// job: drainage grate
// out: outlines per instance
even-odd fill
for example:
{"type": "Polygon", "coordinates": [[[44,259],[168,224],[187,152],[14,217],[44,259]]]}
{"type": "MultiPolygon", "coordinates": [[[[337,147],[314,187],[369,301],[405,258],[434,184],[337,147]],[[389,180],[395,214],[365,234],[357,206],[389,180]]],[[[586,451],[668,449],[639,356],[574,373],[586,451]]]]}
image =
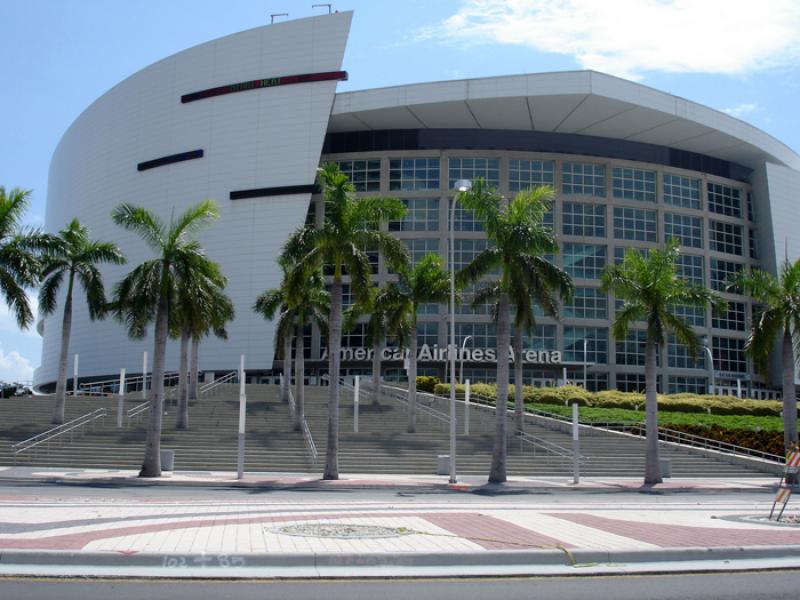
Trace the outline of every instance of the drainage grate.
{"type": "Polygon", "coordinates": [[[412,531],[402,527],[396,528],[371,525],[365,525],[338,523],[306,523],[295,525],[291,525],[274,528],[270,530],[274,533],[285,535],[305,537],[322,538],[357,539],[370,539],[398,537],[411,534],[412,531]]]}

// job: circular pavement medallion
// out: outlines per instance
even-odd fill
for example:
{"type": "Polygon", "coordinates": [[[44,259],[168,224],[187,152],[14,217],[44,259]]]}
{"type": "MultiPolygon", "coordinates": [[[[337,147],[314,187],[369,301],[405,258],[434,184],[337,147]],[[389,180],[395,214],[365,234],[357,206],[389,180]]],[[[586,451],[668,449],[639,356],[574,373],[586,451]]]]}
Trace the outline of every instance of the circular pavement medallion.
{"type": "Polygon", "coordinates": [[[305,523],[301,524],[284,526],[271,529],[272,532],[279,534],[304,537],[327,538],[360,539],[397,537],[413,533],[404,527],[396,528],[371,525],[364,525],[341,523],[305,523]]]}

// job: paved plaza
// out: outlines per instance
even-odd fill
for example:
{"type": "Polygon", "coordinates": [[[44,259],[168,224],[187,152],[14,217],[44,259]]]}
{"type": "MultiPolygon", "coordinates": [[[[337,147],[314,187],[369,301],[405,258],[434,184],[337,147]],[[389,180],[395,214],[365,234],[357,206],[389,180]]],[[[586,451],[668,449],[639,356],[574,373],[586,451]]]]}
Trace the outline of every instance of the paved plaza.
{"type": "Polygon", "coordinates": [[[112,569],[116,574],[171,576],[256,576],[277,577],[481,574],[592,572],[797,566],[800,562],[800,528],[790,523],[799,513],[790,501],[783,525],[765,520],[772,504],[775,479],[750,479],[739,481],[676,480],[660,486],[642,487],[639,479],[585,481],[577,486],[568,481],[520,479],[503,486],[484,486],[478,477],[450,487],[442,477],[354,477],[326,483],[309,476],[248,475],[242,482],[229,473],[177,473],[155,482],[144,482],[128,471],[66,471],[11,468],[0,471],[0,574],[100,574],[112,569]]]}

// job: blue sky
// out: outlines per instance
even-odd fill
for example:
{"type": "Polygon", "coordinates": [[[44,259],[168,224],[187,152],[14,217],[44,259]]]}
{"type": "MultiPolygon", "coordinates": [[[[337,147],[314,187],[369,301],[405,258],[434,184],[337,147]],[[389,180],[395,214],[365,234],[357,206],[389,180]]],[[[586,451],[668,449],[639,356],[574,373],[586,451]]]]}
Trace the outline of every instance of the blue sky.
{"type": "MultiPolygon", "coordinates": [[[[339,86],[340,91],[437,80],[590,68],[626,77],[732,114],[774,135],[794,149],[800,151],[800,3],[795,0],[541,0],[410,0],[395,2],[379,0],[352,0],[332,5],[335,10],[355,10],[344,66],[351,78],[339,86]]],[[[41,225],[45,211],[48,167],[53,150],[67,127],[91,102],[121,80],[161,58],[210,39],[267,23],[271,13],[289,13],[289,18],[305,17],[327,11],[296,0],[139,0],[132,2],[105,0],[4,0],[0,5],[0,58],[3,87],[0,93],[0,185],[34,190],[28,221],[33,225],[41,225]]],[[[0,302],[0,380],[29,379],[40,360],[40,341],[35,331],[20,332],[0,302]]]]}

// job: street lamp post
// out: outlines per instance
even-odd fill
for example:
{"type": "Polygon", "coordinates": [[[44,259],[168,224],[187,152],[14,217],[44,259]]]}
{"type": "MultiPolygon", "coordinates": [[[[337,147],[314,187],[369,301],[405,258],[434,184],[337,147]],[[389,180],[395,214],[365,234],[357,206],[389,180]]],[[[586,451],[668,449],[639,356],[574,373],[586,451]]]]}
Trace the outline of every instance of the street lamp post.
{"type": "Polygon", "coordinates": [[[709,346],[709,341],[708,336],[702,336],[701,341],[705,351],[709,359],[709,363],[710,383],[708,391],[710,396],[715,393],[715,381],[714,364],[712,352],[709,346]]]}
{"type": "Polygon", "coordinates": [[[463,384],[464,378],[464,356],[466,344],[472,337],[472,335],[467,335],[462,342],[460,355],[459,360],[460,358],[460,380],[463,384]]]}
{"type": "Polygon", "coordinates": [[[449,473],[449,482],[454,485],[457,481],[456,474],[456,351],[457,347],[455,336],[455,301],[454,234],[455,210],[459,194],[469,191],[472,186],[472,181],[465,179],[456,180],[454,188],[458,191],[453,198],[450,214],[450,234],[449,239],[450,243],[449,254],[450,286],[450,345],[449,349],[450,359],[450,450],[449,473]]]}

